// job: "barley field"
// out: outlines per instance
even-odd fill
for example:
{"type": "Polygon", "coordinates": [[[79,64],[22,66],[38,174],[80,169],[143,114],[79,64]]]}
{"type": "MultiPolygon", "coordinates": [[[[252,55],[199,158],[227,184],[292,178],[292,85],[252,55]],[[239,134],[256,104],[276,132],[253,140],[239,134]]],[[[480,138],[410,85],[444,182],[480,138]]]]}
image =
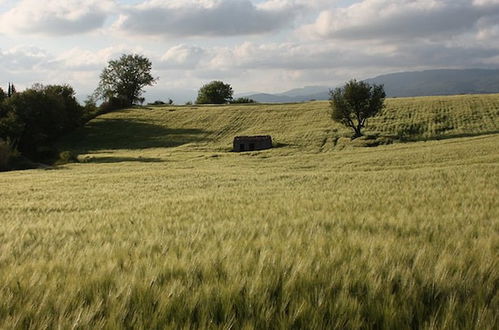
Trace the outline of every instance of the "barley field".
{"type": "Polygon", "coordinates": [[[391,137],[396,143],[369,148],[347,140],[348,130],[330,122],[327,102],[280,105],[151,107],[124,110],[100,116],[61,142],[59,149],[77,151],[80,162],[50,169],[0,173],[0,329],[162,329],[166,328],[283,329],[289,328],[332,329],[498,329],[499,323],[499,95],[390,99],[382,116],[372,119],[367,133],[391,137]],[[276,148],[260,152],[230,153],[232,137],[247,134],[272,134],[276,148]]]}

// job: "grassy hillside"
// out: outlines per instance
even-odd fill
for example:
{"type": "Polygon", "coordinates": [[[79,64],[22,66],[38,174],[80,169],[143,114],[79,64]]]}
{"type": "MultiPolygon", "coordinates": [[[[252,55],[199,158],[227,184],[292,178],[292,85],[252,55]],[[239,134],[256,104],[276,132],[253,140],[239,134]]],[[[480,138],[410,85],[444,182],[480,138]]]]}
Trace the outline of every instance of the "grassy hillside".
{"type": "Polygon", "coordinates": [[[78,151],[83,162],[51,170],[0,173],[0,328],[162,328],[166,327],[241,328],[408,328],[489,329],[498,327],[499,245],[499,137],[497,116],[499,96],[390,100],[384,116],[373,120],[371,132],[395,136],[400,125],[420,124],[424,128],[412,137],[449,137],[445,140],[395,144],[373,148],[357,148],[341,139],[348,131],[329,122],[326,103],[264,106],[178,107],[127,110],[102,116],[71,136],[62,147],[78,151]],[[271,133],[279,147],[271,150],[238,154],[229,152],[233,135],[271,133]],[[435,130],[435,119],[444,115],[453,128],[435,130]],[[465,121],[458,119],[467,113],[472,119],[465,121]]]}
{"type": "MultiPolygon", "coordinates": [[[[329,120],[329,102],[313,102],[307,103],[268,105],[192,106],[186,107],[153,107],[140,110],[136,109],[127,110],[102,116],[88,124],[85,129],[70,137],[62,148],[70,148],[82,153],[93,151],[124,149],[140,149],[163,148],[164,152],[177,151],[230,151],[233,137],[237,135],[270,134],[279,145],[302,151],[313,152],[331,150],[337,146],[339,137],[351,135],[351,131],[329,120]]],[[[499,94],[485,95],[388,99],[386,108],[381,116],[371,119],[366,133],[387,136],[394,140],[414,140],[437,139],[499,132],[499,94]]]]}

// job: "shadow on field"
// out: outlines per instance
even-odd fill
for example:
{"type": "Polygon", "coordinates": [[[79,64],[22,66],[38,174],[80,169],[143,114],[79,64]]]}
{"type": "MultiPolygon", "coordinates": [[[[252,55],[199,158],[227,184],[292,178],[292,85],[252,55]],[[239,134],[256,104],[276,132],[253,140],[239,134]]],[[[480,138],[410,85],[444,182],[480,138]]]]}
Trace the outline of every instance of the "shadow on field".
{"type": "Polygon", "coordinates": [[[428,141],[443,140],[459,138],[472,137],[484,136],[485,135],[499,134],[499,130],[490,130],[488,131],[479,132],[471,133],[457,133],[445,135],[437,135],[429,137],[408,137],[400,138],[400,141],[404,143],[417,142],[424,141],[428,141]]]}
{"type": "Polygon", "coordinates": [[[152,163],[156,163],[163,162],[163,160],[159,158],[134,157],[91,157],[89,158],[84,160],[84,163],[99,163],[103,164],[108,163],[134,162],[152,163]]]}
{"type": "Polygon", "coordinates": [[[489,131],[480,132],[472,133],[460,133],[445,135],[438,135],[433,138],[435,140],[440,140],[456,138],[469,137],[473,137],[485,135],[498,134],[499,130],[491,130],[489,131]]]}
{"type": "Polygon", "coordinates": [[[293,146],[292,144],[286,143],[274,142],[273,144],[273,148],[283,148],[293,146]]]}
{"type": "Polygon", "coordinates": [[[101,150],[134,149],[161,148],[176,147],[185,144],[198,141],[205,140],[209,132],[201,129],[191,128],[184,128],[180,129],[170,128],[137,120],[123,119],[98,119],[88,123],[87,125],[67,137],[64,142],[67,148],[77,151],[79,153],[88,153],[101,150]]]}

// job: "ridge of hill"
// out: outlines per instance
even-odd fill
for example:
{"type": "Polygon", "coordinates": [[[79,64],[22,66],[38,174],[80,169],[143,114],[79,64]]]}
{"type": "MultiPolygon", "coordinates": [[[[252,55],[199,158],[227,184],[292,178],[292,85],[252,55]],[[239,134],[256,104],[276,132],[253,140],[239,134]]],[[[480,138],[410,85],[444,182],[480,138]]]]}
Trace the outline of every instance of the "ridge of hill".
{"type": "MultiPolygon", "coordinates": [[[[499,70],[493,69],[440,69],[438,70],[429,70],[410,72],[403,72],[380,75],[373,78],[364,79],[370,83],[383,84],[388,97],[406,97],[425,96],[499,93],[499,70]]],[[[255,94],[247,96],[258,102],[270,102],[274,103],[297,102],[302,102],[312,100],[325,100],[329,99],[329,89],[336,86],[306,86],[308,87],[293,89],[284,93],[270,94],[255,94]]]]}

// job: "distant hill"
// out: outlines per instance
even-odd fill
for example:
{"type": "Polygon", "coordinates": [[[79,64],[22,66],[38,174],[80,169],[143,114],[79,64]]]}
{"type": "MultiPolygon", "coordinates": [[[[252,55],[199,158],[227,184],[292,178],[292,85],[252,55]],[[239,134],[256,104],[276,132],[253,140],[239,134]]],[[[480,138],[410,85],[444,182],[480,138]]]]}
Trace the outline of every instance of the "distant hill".
{"type": "Polygon", "coordinates": [[[499,70],[473,69],[466,70],[432,70],[416,72],[406,72],[384,75],[365,80],[371,83],[384,84],[388,96],[394,97],[428,96],[443,95],[495,93],[499,93],[499,70]]]}
{"type": "MultiPolygon", "coordinates": [[[[441,70],[430,70],[414,72],[404,72],[382,75],[364,80],[370,83],[383,84],[388,97],[405,97],[424,96],[447,95],[472,94],[499,93],[499,70],[485,69],[474,69],[452,70],[445,69],[441,70]]],[[[329,89],[337,86],[309,86],[304,88],[294,89],[283,93],[275,94],[254,94],[246,96],[258,102],[273,103],[300,102],[312,100],[327,100],[329,97],[329,89]]]]}
{"type": "MultiPolygon", "coordinates": [[[[280,94],[276,94],[258,93],[259,94],[254,94],[247,96],[249,98],[261,103],[288,103],[297,102],[295,98],[280,94]]],[[[303,101],[298,101],[301,102],[303,101]]]]}

